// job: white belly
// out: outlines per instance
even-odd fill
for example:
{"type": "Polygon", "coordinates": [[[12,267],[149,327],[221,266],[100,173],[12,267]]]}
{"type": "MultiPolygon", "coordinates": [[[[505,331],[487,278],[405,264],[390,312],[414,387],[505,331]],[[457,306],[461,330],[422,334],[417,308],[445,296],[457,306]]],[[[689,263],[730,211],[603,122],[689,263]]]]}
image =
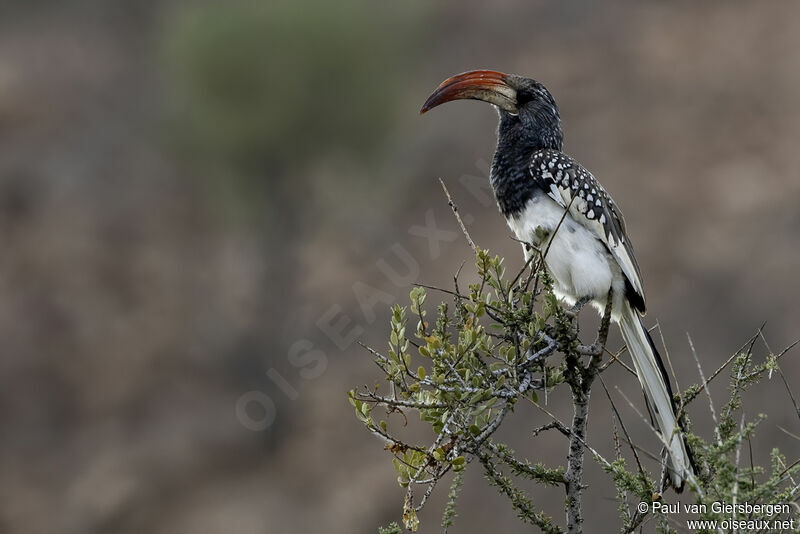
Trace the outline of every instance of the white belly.
{"type": "MultiPolygon", "coordinates": [[[[614,302],[613,311],[616,316],[625,288],[623,275],[619,266],[603,244],[593,233],[578,222],[570,215],[566,216],[558,231],[552,235],[564,214],[564,209],[546,195],[540,195],[530,200],[522,212],[516,217],[508,218],[507,222],[518,239],[538,246],[543,253],[547,251],[545,259],[546,266],[555,281],[554,291],[558,297],[565,300],[571,305],[583,297],[590,297],[593,304],[601,310],[604,309],[609,289],[613,286],[614,302]],[[549,237],[541,244],[536,236],[536,227],[540,227],[547,232],[549,237]]],[[[532,252],[526,251],[526,257],[532,252]]]]}

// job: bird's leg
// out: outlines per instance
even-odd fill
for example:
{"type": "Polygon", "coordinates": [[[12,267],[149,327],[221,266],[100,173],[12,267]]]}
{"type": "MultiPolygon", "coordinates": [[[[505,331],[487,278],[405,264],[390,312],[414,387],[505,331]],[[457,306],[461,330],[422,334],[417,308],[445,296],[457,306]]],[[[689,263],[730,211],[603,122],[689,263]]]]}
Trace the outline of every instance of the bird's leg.
{"type": "Polygon", "coordinates": [[[567,309],[567,314],[571,317],[576,317],[584,305],[588,303],[592,298],[589,296],[584,296],[577,301],[568,311],[567,309]]]}
{"type": "MultiPolygon", "coordinates": [[[[581,345],[577,348],[581,353],[596,358],[602,356],[606,343],[610,327],[611,313],[613,303],[612,296],[613,298],[612,290],[609,288],[608,298],[601,321],[597,338],[592,345],[581,345]]],[[[599,362],[598,358],[595,362],[599,362]]]]}
{"type": "Polygon", "coordinates": [[[613,289],[609,288],[607,300],[597,337],[596,344],[600,344],[601,348],[605,347],[609,331],[613,304],[613,289]]]}

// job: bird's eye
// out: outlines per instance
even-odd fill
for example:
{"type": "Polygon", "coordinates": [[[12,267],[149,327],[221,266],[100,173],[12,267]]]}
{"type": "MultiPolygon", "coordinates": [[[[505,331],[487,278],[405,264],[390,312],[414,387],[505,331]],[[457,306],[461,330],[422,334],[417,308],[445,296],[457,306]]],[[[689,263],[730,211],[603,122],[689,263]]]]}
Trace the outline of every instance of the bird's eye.
{"type": "Polygon", "coordinates": [[[537,96],[535,92],[527,88],[517,90],[517,104],[520,108],[525,105],[532,100],[534,100],[537,96]]]}

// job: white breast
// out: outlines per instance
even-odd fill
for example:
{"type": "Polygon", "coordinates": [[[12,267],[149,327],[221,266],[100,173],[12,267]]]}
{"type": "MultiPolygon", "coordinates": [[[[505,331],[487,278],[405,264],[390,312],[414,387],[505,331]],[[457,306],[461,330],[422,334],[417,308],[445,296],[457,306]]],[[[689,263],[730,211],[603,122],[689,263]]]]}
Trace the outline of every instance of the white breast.
{"type": "MultiPolygon", "coordinates": [[[[519,215],[506,220],[518,239],[530,243],[538,244],[535,228],[540,227],[550,235],[545,242],[538,245],[542,252],[547,251],[545,259],[546,266],[556,282],[554,290],[559,297],[564,299],[570,304],[586,296],[591,297],[594,304],[601,309],[604,307],[609,288],[614,284],[614,295],[621,299],[624,293],[624,278],[618,264],[595,234],[574,219],[572,215],[566,216],[553,237],[553,233],[564,215],[564,209],[546,195],[539,195],[531,199],[519,215]]],[[[618,309],[616,297],[614,311],[618,309]]]]}

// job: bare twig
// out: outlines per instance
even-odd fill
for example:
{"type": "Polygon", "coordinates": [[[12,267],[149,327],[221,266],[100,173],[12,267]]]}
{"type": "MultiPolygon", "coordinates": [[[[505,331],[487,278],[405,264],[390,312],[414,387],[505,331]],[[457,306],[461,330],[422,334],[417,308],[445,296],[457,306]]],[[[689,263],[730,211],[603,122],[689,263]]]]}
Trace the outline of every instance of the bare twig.
{"type": "Polygon", "coordinates": [[[657,319],[655,326],[658,330],[659,335],[668,365],[670,369],[670,373],[675,384],[676,390],[680,391],[680,385],[672,363],[671,356],[667,345],[665,341],[662,329],[659,321],[657,319]]]}
{"type": "Polygon", "coordinates": [[[633,453],[637,466],[637,468],[640,474],[644,474],[644,470],[642,466],[638,455],[636,449],[624,424],[617,408],[612,398],[601,377],[600,378],[600,382],[605,392],[616,418],[619,422],[626,440],[633,453]]]}
{"type": "MultiPolygon", "coordinates": [[[[629,405],[653,432],[659,439],[664,447],[669,451],[669,444],[664,437],[647,419],[622,391],[616,386],[617,390],[629,405]]],[[[689,471],[688,476],[688,480],[693,488],[701,498],[704,498],[704,494],[693,473],[689,471]]]]}
{"type": "Polygon", "coordinates": [[[473,252],[477,253],[478,250],[475,244],[465,226],[458,212],[458,208],[452,199],[450,194],[443,180],[439,178],[440,183],[448,200],[448,203],[452,211],[455,216],[460,227],[470,247],[472,248],[473,252]]]}
{"type": "Polygon", "coordinates": [[[556,227],[550,237],[547,245],[545,249],[542,254],[542,259],[545,260],[552,244],[561,226],[565,219],[569,214],[572,204],[577,197],[573,196],[570,201],[568,205],[565,207],[564,212],[559,221],[556,227]]]}
{"type": "MultiPolygon", "coordinates": [[[[460,298],[469,300],[469,297],[447,289],[420,283],[415,283],[412,285],[444,293],[460,298]]],[[[485,304],[487,311],[489,310],[493,311],[497,313],[502,313],[502,311],[495,307],[488,304],[485,304]]]]}
{"type": "Polygon", "coordinates": [[[607,467],[611,465],[597,450],[592,447],[581,437],[577,436],[577,434],[573,432],[571,428],[566,425],[553,414],[538,403],[531,401],[531,403],[551,418],[555,429],[559,430],[564,435],[567,437],[575,437],[582,446],[588,450],[603,463],[607,467]]]}
{"type": "Polygon", "coordinates": [[[784,374],[781,368],[778,365],[776,368],[784,384],[788,394],[790,398],[798,418],[800,418],[800,407],[797,402],[794,395],[784,374]]]}
{"type": "Polygon", "coordinates": [[[780,430],[791,437],[799,441],[800,441],[800,436],[797,436],[799,435],[793,433],[779,425],[776,425],[779,430],[780,430]]]}
{"type": "MultiPolygon", "coordinates": [[[[709,383],[721,373],[736,357],[740,355],[742,350],[749,345],[751,349],[756,339],[758,339],[761,328],[759,328],[759,332],[757,332],[725,361],[709,378],[702,383],[698,389],[687,395],[684,404],[687,405],[702,391],[707,387],[709,383]]],[[[789,346],[779,355],[775,358],[779,358],[798,343],[800,343],[800,339],[789,346]]]]}
{"type": "Polygon", "coordinates": [[[609,355],[610,359],[599,368],[601,372],[613,364],[616,363],[620,364],[627,372],[634,376],[638,376],[635,370],[619,358],[624,350],[624,348],[616,354],[606,350],[609,355]]]}
{"type": "MultiPolygon", "coordinates": [[[[704,389],[707,396],[711,415],[715,425],[714,428],[718,444],[721,444],[721,437],[719,433],[719,423],[714,406],[712,397],[710,392],[710,388],[706,386],[704,389]]],[[[702,383],[706,384],[706,381],[703,370],[690,334],[687,331],[687,339],[693,356],[695,360],[700,378],[702,383]]]]}
{"type": "Polygon", "coordinates": [[[534,437],[538,436],[542,432],[548,430],[554,429],[561,430],[557,422],[552,420],[551,422],[538,427],[532,430],[532,436],[534,437]]]}

